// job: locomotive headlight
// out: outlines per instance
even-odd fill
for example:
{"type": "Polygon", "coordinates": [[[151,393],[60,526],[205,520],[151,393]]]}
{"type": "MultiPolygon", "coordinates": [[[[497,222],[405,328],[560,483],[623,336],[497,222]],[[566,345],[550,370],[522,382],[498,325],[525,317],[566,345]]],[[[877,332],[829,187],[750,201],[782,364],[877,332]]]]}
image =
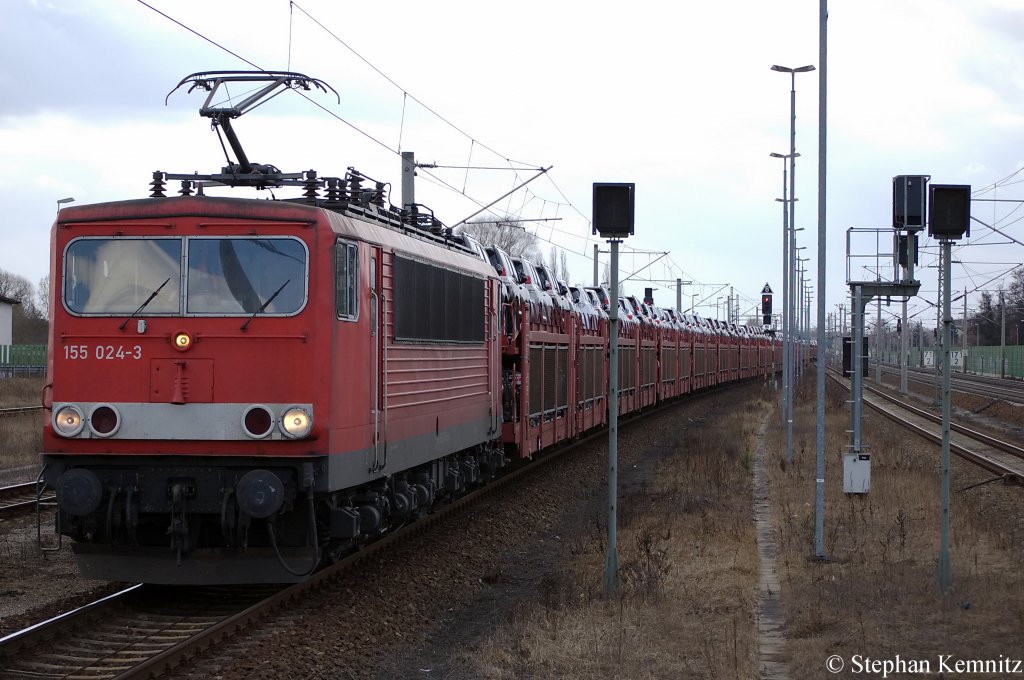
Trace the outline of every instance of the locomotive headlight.
{"type": "Polygon", "coordinates": [[[287,437],[295,439],[305,437],[310,433],[312,425],[312,416],[310,412],[304,408],[296,406],[292,406],[284,411],[279,421],[279,425],[283,434],[287,437]]]}
{"type": "Polygon", "coordinates": [[[77,406],[71,405],[65,405],[58,409],[53,416],[53,425],[57,433],[65,437],[73,437],[80,433],[84,426],[84,417],[82,412],[77,406]]]}
{"type": "Polygon", "coordinates": [[[184,352],[191,348],[193,341],[192,335],[185,331],[177,331],[172,338],[172,344],[176,350],[184,352]]]}

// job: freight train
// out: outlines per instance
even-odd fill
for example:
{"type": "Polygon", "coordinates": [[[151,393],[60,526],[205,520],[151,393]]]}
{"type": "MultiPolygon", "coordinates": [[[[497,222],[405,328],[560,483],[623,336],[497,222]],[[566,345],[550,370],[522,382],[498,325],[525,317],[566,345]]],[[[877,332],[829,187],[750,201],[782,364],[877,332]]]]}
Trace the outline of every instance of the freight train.
{"type": "MultiPolygon", "coordinates": [[[[42,481],[57,493],[56,532],[70,538],[81,573],[88,578],[180,584],[291,582],[499,474],[502,468],[607,424],[609,407],[628,414],[714,385],[766,375],[780,364],[779,346],[761,330],[656,309],[633,298],[621,298],[619,399],[608,404],[609,295],[602,288],[568,287],[544,269],[446,228],[419,205],[392,206],[384,186],[351,169],[342,177],[320,177],[312,171],[291,175],[248,161],[229,122],[250,106],[215,107],[209,97],[202,111],[227,138],[238,159],[213,176],[154,174],[149,198],[62,208],[52,229],[49,357],[42,481]],[[301,187],[300,197],[269,200],[209,196],[210,187],[301,187]]],[[[323,89],[318,81],[296,73],[196,73],[181,82],[215,93],[224,83],[259,82],[266,97],[278,89],[323,89]]]]}

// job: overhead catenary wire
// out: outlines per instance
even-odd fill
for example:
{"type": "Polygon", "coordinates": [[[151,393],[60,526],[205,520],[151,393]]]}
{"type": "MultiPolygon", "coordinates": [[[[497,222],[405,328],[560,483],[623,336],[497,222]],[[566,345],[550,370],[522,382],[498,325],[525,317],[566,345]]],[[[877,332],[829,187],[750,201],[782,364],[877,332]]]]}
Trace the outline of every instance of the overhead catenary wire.
{"type": "MultiPolygon", "coordinates": [[[[289,4],[295,7],[326,33],[394,87],[400,90],[407,96],[441,121],[470,140],[476,139],[475,137],[453,123],[417,97],[411,94],[394,80],[382,71],[314,17],[297,3],[293,0],[289,0],[289,4]]],[[[495,155],[502,158],[511,163],[517,163],[523,165],[530,165],[530,164],[514,161],[505,155],[486,145],[478,142],[478,144],[495,155]]]]}
{"type": "MultiPolygon", "coordinates": [[[[482,143],[460,127],[456,125],[407,90],[362,55],[293,0],[289,0],[289,5],[296,8],[336,41],[389,83],[403,92],[403,100],[407,97],[411,99],[440,120],[470,140],[471,144],[470,156],[472,156],[472,146],[478,145],[495,155],[505,160],[513,171],[517,171],[512,164],[526,165],[532,170],[537,170],[537,166],[515,161],[486,144],[482,143]]],[[[590,244],[590,219],[571,202],[549,173],[544,174],[550,183],[569,206],[586,221],[585,246],[590,244]]],[[[462,191],[455,192],[468,198],[466,191],[468,180],[468,169],[462,191]]],[[[453,190],[456,190],[450,183],[440,181],[435,175],[435,179],[453,190]]],[[[515,181],[520,181],[517,174],[515,181]]]]}

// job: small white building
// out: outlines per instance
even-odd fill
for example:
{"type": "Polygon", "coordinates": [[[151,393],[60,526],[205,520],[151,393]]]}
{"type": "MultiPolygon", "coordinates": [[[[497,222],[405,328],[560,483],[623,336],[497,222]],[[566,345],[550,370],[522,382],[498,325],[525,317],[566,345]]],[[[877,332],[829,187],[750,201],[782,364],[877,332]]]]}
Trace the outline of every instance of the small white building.
{"type": "Polygon", "coordinates": [[[0,296],[0,346],[10,345],[13,344],[13,305],[20,304],[20,301],[2,296],[0,296]]]}

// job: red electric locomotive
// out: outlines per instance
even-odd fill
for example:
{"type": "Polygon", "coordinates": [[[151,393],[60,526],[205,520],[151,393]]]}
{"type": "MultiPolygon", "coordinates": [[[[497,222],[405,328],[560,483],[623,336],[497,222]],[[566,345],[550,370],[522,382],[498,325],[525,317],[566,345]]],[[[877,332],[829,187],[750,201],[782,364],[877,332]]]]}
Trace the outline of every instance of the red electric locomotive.
{"type": "MultiPolygon", "coordinates": [[[[181,196],[165,197],[164,183],[173,176],[155,173],[151,198],[63,209],[52,230],[50,380],[45,399],[51,413],[44,432],[44,480],[58,493],[58,532],[70,536],[83,576],[168,583],[277,582],[303,579],[326,557],[376,535],[491,474],[505,463],[500,441],[501,414],[500,353],[496,330],[500,288],[493,269],[468,249],[431,232],[431,219],[385,207],[381,184],[367,190],[357,172],[335,179],[288,175],[243,160],[205,181],[259,187],[298,184],[306,190],[302,199],[270,201],[205,196],[203,178],[183,177],[181,196]]],[[[222,82],[256,81],[270,91],[318,84],[301,74],[209,73],[185,79],[214,93],[222,82]]],[[[229,123],[238,110],[203,109],[237,145],[229,123]]]]}

